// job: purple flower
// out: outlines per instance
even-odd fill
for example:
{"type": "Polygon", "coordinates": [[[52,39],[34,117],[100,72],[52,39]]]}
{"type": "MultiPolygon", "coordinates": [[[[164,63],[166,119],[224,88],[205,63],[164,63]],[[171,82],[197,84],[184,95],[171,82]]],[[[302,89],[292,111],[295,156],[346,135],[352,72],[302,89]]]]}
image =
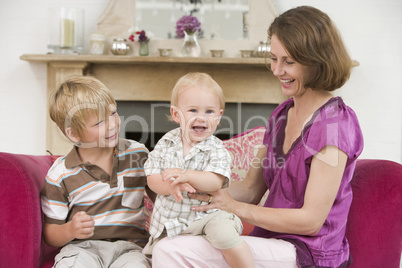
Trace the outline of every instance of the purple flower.
{"type": "Polygon", "coordinates": [[[192,15],[186,15],[188,16],[184,16],[177,21],[176,26],[176,36],[179,38],[183,38],[184,36],[184,31],[190,34],[201,30],[201,24],[196,17],[190,16],[192,15]]]}
{"type": "Polygon", "coordinates": [[[143,30],[141,31],[136,32],[136,34],[139,34],[139,42],[149,41],[147,40],[149,40],[147,36],[146,35],[145,31],[143,30]]]}

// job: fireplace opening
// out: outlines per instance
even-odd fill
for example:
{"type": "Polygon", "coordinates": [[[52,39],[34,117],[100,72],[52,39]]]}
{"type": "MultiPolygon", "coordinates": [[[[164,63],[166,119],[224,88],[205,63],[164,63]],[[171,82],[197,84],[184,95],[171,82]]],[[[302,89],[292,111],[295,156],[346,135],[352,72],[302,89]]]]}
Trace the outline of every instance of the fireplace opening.
{"type": "MultiPolygon", "coordinates": [[[[144,144],[151,151],[159,139],[167,132],[179,126],[175,122],[169,121],[168,117],[170,114],[170,104],[166,102],[121,101],[118,101],[117,105],[119,115],[121,119],[121,125],[120,136],[128,139],[132,139],[144,144]]],[[[258,126],[266,126],[270,115],[277,106],[277,104],[236,103],[227,103],[220,123],[214,135],[221,139],[225,140],[258,126]]]]}
{"type": "MultiPolygon", "coordinates": [[[[132,140],[139,141],[145,145],[145,147],[152,151],[155,145],[159,139],[163,137],[166,133],[166,132],[143,133],[138,132],[126,132],[126,139],[130,139],[132,140]],[[148,137],[147,139],[143,139],[143,137],[148,137]]],[[[232,137],[230,134],[226,133],[218,133],[214,135],[216,136],[222,140],[224,140],[228,139],[232,137]]]]}

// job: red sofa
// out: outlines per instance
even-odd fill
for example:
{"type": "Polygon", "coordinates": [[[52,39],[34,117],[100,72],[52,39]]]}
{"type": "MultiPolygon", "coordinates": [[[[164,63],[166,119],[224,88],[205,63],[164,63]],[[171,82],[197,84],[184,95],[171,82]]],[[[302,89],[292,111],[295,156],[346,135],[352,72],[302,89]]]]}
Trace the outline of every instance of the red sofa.
{"type": "MultiPolygon", "coordinates": [[[[401,255],[402,241],[402,165],[394,162],[383,160],[364,160],[358,160],[352,184],[354,195],[347,228],[347,236],[349,240],[353,262],[349,267],[380,267],[395,268],[399,267],[401,255]]],[[[40,156],[0,153],[0,228],[1,232],[0,245],[0,266],[7,268],[51,267],[57,250],[46,245],[41,237],[43,218],[40,206],[39,193],[46,174],[52,163],[51,156],[40,156]]]]}

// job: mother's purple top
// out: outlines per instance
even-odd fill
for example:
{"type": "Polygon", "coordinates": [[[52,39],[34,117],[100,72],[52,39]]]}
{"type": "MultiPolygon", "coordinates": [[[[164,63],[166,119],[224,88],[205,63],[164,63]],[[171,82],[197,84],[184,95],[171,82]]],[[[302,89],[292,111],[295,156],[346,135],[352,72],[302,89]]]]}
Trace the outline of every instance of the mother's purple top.
{"type": "Polygon", "coordinates": [[[331,210],[320,231],[316,236],[307,236],[278,233],[257,227],[252,231],[251,235],[260,237],[284,239],[293,243],[296,247],[298,266],[339,267],[349,260],[349,245],[345,236],[346,222],[352,199],[351,181],[357,158],[361,153],[363,148],[363,136],[357,118],[353,110],[344,104],[343,100],[339,97],[334,97],[314,113],[313,117],[305,126],[301,134],[294,142],[288,152],[284,155],[283,148],[288,111],[294,104],[293,99],[289,99],[277,107],[272,114],[269,121],[264,139],[264,143],[267,148],[267,156],[264,162],[264,178],[270,192],[264,206],[275,208],[302,208],[304,201],[304,197],[309,177],[312,158],[320,156],[319,151],[329,144],[335,146],[347,154],[348,158],[340,187],[331,210]]]}

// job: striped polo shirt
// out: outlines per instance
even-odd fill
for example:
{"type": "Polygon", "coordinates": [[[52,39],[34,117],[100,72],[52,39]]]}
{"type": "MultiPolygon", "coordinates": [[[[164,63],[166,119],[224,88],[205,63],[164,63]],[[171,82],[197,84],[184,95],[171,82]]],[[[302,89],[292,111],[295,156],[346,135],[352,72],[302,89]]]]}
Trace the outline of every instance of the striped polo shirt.
{"type": "Polygon", "coordinates": [[[68,155],[58,158],[48,172],[41,194],[42,209],[45,215],[45,222],[53,224],[62,224],[71,221],[76,212],[83,211],[92,216],[95,222],[95,230],[91,240],[98,240],[102,239],[111,240],[121,239],[134,241],[141,246],[145,245],[149,236],[145,229],[144,198],[146,179],[143,167],[148,155],[148,151],[143,144],[130,140],[120,139],[113,157],[113,167],[111,176],[99,167],[88,162],[82,163],[75,146],[68,155]]]}

